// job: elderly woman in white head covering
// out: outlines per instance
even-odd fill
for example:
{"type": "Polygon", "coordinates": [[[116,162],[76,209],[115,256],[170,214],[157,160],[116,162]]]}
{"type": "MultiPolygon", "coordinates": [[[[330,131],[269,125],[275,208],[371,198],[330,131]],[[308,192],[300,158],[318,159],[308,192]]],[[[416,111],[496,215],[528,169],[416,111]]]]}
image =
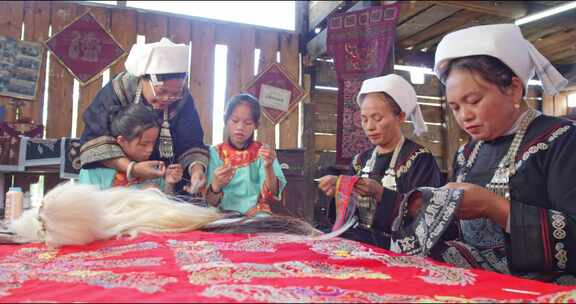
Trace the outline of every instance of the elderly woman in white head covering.
{"type": "Polygon", "coordinates": [[[522,35],[519,27],[513,24],[499,24],[469,28],[446,35],[438,46],[435,59],[435,71],[446,87],[447,103],[458,123],[472,138],[458,150],[454,164],[455,183],[450,183],[440,190],[422,189],[422,199],[415,199],[409,204],[412,218],[423,219],[424,210],[442,210],[428,215],[426,226],[440,232],[454,215],[458,220],[461,238],[450,243],[436,243],[441,233],[417,232],[418,220],[408,227],[399,228],[403,237],[394,241],[393,250],[415,254],[427,254],[458,266],[483,268],[504,273],[523,274],[530,273],[530,277],[566,280],[576,272],[576,182],[573,175],[576,170],[576,127],[567,120],[546,116],[527,106],[523,99],[528,82],[535,73],[542,82],[546,94],[556,94],[567,82],[555,69],[522,35]],[[411,237],[421,240],[407,247],[403,242],[411,237]]]}
{"type": "Polygon", "coordinates": [[[185,186],[191,192],[195,192],[205,181],[205,171],[208,160],[208,152],[203,142],[203,132],[195,105],[187,86],[187,73],[189,66],[189,47],[183,44],[175,44],[165,38],[158,42],[146,44],[134,44],[125,63],[126,71],[119,74],[100,91],[83,114],[85,128],[81,138],[81,162],[83,168],[106,167],[114,169],[125,176],[128,181],[153,179],[164,175],[165,165],[178,163],[184,168],[185,176],[190,179],[190,184],[185,186]],[[110,132],[110,113],[117,112],[118,108],[136,103],[141,103],[155,110],[158,115],[158,120],[161,126],[160,135],[149,161],[134,162],[128,159],[110,132]]]}
{"type": "MultiPolygon", "coordinates": [[[[374,147],[355,156],[353,160],[350,174],[362,177],[355,185],[355,192],[360,195],[358,206],[359,227],[348,231],[344,236],[353,239],[388,248],[390,240],[389,236],[391,224],[398,215],[398,206],[404,194],[416,187],[427,186],[440,186],[442,182],[441,173],[432,154],[425,148],[403,136],[401,126],[408,116],[413,123],[415,133],[419,135],[427,130],[417,100],[416,94],[411,84],[398,75],[391,74],[384,76],[365,80],[357,97],[357,101],[361,109],[362,128],[374,147]]],[[[328,196],[334,196],[337,176],[327,175],[320,179],[319,188],[328,196]]]]}

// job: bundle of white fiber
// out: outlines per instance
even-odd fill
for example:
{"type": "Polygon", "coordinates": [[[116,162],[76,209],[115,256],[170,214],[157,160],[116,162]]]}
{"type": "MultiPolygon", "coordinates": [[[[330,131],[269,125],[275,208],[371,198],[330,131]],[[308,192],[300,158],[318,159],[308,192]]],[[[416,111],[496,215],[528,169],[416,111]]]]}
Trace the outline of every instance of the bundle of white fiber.
{"type": "Polygon", "coordinates": [[[232,217],[213,208],[206,208],[179,202],[154,189],[140,190],[118,187],[100,191],[96,186],[67,183],[56,187],[46,194],[40,209],[27,210],[21,218],[10,225],[9,231],[14,234],[14,242],[45,242],[48,246],[55,247],[66,245],[81,245],[118,236],[134,237],[140,233],[167,233],[200,230],[221,233],[276,233],[291,234],[298,238],[322,240],[338,236],[353,225],[356,221],[349,221],[341,228],[328,234],[324,234],[302,220],[293,217],[273,215],[262,217],[232,217]]]}
{"type": "Polygon", "coordinates": [[[40,213],[45,229],[45,233],[41,232],[41,225],[37,218],[37,210],[26,211],[21,218],[12,224],[10,230],[24,241],[45,241],[47,245],[55,247],[63,245],[77,245],[86,244],[97,240],[126,235],[133,237],[142,232],[155,233],[178,232],[195,230],[222,217],[216,210],[188,204],[183,204],[172,200],[158,190],[137,190],[119,187],[101,191],[96,186],[67,183],[58,186],[51,190],[44,198],[40,213]]]}

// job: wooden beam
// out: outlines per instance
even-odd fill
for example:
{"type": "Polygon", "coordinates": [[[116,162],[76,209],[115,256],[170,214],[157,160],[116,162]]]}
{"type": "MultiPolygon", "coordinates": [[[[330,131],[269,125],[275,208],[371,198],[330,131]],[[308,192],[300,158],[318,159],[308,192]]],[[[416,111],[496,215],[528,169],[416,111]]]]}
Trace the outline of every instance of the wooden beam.
{"type": "Polygon", "coordinates": [[[312,31],[319,25],[331,14],[335,11],[342,5],[343,5],[345,1],[309,1],[308,4],[309,15],[308,20],[309,25],[308,27],[308,31],[312,31]]]}
{"type": "Polygon", "coordinates": [[[482,13],[471,11],[462,10],[449,17],[442,21],[430,26],[425,30],[404,39],[400,40],[399,47],[404,48],[414,46],[427,40],[441,36],[451,31],[455,28],[463,26],[469,24],[483,15],[482,13]]]}
{"type": "Polygon", "coordinates": [[[307,43],[307,47],[306,45],[309,60],[314,60],[318,57],[325,54],[327,51],[327,46],[326,42],[327,36],[327,30],[323,30],[322,32],[317,35],[311,40],[307,43]]]}
{"type": "Polygon", "coordinates": [[[565,48],[569,48],[571,44],[576,43],[576,30],[568,30],[570,31],[558,33],[547,37],[543,39],[540,39],[534,43],[534,46],[542,53],[550,54],[557,53],[564,50],[565,48]]]}
{"type": "Polygon", "coordinates": [[[438,5],[449,7],[469,10],[487,14],[516,19],[526,16],[527,12],[527,8],[524,1],[433,1],[438,5]]]}
{"type": "MultiPolygon", "coordinates": [[[[491,15],[485,15],[477,19],[471,20],[471,22],[452,28],[449,32],[452,32],[460,29],[467,28],[473,26],[493,24],[504,23],[509,23],[513,21],[509,18],[491,15]]],[[[433,52],[436,46],[439,42],[445,35],[438,35],[436,37],[423,42],[419,43],[413,47],[414,50],[427,49],[428,52],[433,52]]]]}
{"type": "Polygon", "coordinates": [[[397,21],[397,26],[403,24],[404,22],[417,15],[421,12],[431,7],[434,4],[430,1],[402,1],[400,4],[400,10],[399,15],[397,21]]]}
{"type": "Polygon", "coordinates": [[[429,27],[436,23],[441,21],[454,14],[460,9],[457,8],[440,6],[436,5],[429,8],[401,25],[397,27],[397,39],[401,40],[408,37],[425,30],[429,27]]]}
{"type": "Polygon", "coordinates": [[[574,20],[576,20],[576,10],[570,10],[565,12],[522,25],[520,27],[525,38],[526,37],[532,37],[536,36],[545,29],[550,28],[557,26],[567,26],[571,28],[576,27],[574,20]]]}

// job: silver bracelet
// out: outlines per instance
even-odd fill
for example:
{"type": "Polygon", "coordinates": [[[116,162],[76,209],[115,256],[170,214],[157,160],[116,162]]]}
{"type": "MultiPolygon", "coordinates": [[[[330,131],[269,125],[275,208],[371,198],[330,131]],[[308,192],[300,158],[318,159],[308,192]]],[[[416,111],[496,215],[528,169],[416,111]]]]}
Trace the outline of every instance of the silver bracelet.
{"type": "Polygon", "coordinates": [[[126,174],[128,181],[133,181],[132,172],[134,165],[135,167],[136,161],[131,161],[128,166],[126,172],[126,174]]]}

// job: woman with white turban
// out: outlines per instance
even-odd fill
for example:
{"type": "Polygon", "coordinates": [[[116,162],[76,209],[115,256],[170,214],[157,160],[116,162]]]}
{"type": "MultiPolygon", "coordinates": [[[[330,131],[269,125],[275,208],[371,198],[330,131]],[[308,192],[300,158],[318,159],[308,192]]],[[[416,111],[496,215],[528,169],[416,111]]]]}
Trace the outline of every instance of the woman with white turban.
{"type": "Polygon", "coordinates": [[[203,132],[193,99],[187,87],[187,73],[189,66],[189,47],[183,44],[175,44],[165,38],[158,42],[146,44],[134,44],[125,63],[126,71],[119,74],[98,93],[83,115],[85,126],[81,139],[81,162],[83,168],[109,167],[124,174],[127,180],[148,180],[163,176],[163,170],[170,164],[179,163],[184,170],[185,177],[190,179],[189,191],[194,192],[205,183],[205,172],[208,162],[208,149],[203,143],[203,132]],[[156,111],[161,131],[149,161],[134,162],[127,158],[110,130],[110,114],[120,108],[139,102],[156,111]]]}
{"type": "Polygon", "coordinates": [[[471,137],[471,141],[461,147],[457,153],[454,164],[455,183],[450,183],[441,189],[420,189],[404,203],[410,217],[415,219],[412,224],[395,227],[401,236],[393,241],[392,249],[399,252],[422,255],[430,255],[438,259],[458,266],[479,268],[563,283],[576,284],[573,276],[576,272],[576,162],[576,127],[571,121],[546,116],[528,106],[523,100],[528,82],[536,72],[547,95],[555,95],[567,82],[545,58],[523,37],[519,27],[513,24],[500,24],[467,28],[446,35],[438,45],[435,58],[435,72],[446,87],[447,103],[459,124],[471,137]],[[460,229],[460,238],[446,242],[450,238],[442,234],[454,217],[460,229]]]}
{"type": "MultiPolygon", "coordinates": [[[[404,137],[400,127],[408,117],[412,122],[415,134],[419,135],[426,131],[425,125],[415,92],[411,84],[398,75],[391,74],[384,76],[365,80],[357,97],[357,101],[361,109],[362,128],[374,147],[355,156],[352,162],[352,170],[349,174],[362,177],[355,185],[354,191],[361,196],[358,201],[358,212],[359,226],[344,233],[344,237],[388,248],[390,241],[390,225],[398,216],[398,206],[404,194],[417,187],[426,186],[440,186],[442,181],[441,173],[432,154],[425,148],[404,137]]],[[[319,187],[327,196],[334,196],[337,177],[332,174],[320,178],[319,187]]]]}

